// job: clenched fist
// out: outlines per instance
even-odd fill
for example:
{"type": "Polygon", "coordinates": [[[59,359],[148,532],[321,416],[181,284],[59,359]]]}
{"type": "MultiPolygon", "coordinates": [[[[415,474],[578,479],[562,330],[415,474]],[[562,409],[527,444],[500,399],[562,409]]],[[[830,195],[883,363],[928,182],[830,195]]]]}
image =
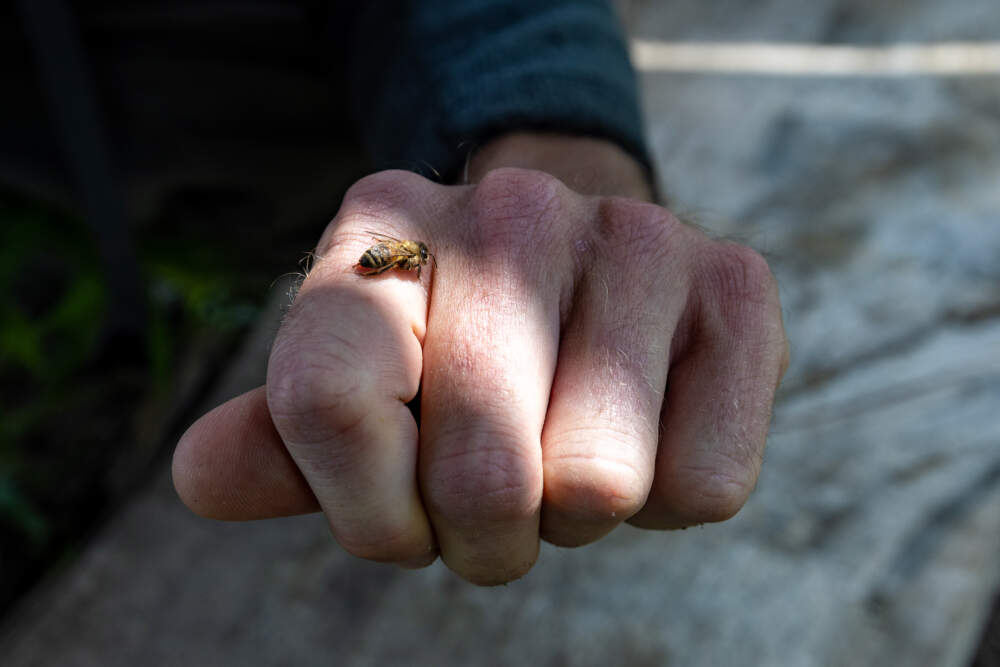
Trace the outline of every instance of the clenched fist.
{"type": "Polygon", "coordinates": [[[234,399],[195,422],[180,442],[174,460],[174,481],[184,502],[199,515],[224,519],[263,518],[322,510],[342,548],[359,557],[417,567],[441,557],[451,569],[475,584],[500,584],[525,574],[537,557],[540,539],[568,547],[594,542],[625,520],[642,528],[664,529],[726,519],[740,510],[759,474],[775,391],[788,359],[776,284],[763,258],[747,247],[708,238],[658,206],[640,200],[644,190],[617,165],[630,159],[602,141],[517,137],[492,147],[473,166],[474,185],[442,186],[405,171],[380,172],[355,184],[317,246],[316,258],[272,347],[266,386],[234,399]],[[401,267],[366,277],[355,265],[373,241],[371,233],[424,242],[437,260],[423,265],[420,275],[401,267]],[[407,404],[421,394],[419,427],[407,404]],[[490,168],[522,161],[547,169],[490,168]]]}

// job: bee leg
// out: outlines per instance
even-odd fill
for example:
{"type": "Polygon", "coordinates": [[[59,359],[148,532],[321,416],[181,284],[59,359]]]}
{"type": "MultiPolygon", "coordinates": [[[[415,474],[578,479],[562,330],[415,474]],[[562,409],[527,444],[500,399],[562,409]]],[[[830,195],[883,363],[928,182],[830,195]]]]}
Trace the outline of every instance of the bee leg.
{"type": "MultiPolygon", "coordinates": [[[[366,276],[371,276],[380,274],[394,267],[395,265],[390,263],[374,269],[368,270],[362,275],[366,276]]],[[[360,266],[360,264],[356,264],[355,267],[360,266]]],[[[366,269],[370,267],[368,267],[361,267],[366,269]]]]}

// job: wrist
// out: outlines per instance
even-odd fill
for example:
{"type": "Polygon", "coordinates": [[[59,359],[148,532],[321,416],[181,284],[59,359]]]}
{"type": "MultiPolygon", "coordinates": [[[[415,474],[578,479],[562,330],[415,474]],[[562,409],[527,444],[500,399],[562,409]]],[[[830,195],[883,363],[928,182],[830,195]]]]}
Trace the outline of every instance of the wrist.
{"type": "Polygon", "coordinates": [[[539,132],[515,132],[492,139],[469,159],[467,178],[469,182],[476,183],[489,171],[506,166],[544,171],[558,178],[574,191],[590,195],[621,196],[654,202],[655,194],[645,167],[614,142],[603,139],[539,132]]]}

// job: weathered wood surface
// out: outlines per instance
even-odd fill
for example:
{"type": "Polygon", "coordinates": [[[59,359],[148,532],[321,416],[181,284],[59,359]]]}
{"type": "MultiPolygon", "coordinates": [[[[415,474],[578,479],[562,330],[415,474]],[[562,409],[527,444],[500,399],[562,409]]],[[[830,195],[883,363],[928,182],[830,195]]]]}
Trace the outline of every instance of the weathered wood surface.
{"type": "MultiPolygon", "coordinates": [[[[627,665],[965,665],[971,657],[1000,579],[1000,78],[794,78],[645,73],[643,82],[660,179],[678,207],[712,230],[742,239],[768,253],[779,279],[793,352],[759,486],[747,507],[731,522],[664,535],[623,528],[596,545],[576,550],[544,549],[537,567],[522,580],[495,590],[466,585],[439,564],[415,573],[355,560],[337,549],[319,516],[250,524],[218,524],[191,517],[175,498],[166,475],[118,516],[82,557],[26,603],[7,625],[0,647],[6,665],[552,664],[627,665]]],[[[913,1],[911,11],[869,8],[859,1],[728,3],[722,15],[690,2],[626,4],[634,32],[645,38],[828,40],[951,40],[1000,36],[1000,18],[992,2],[940,3],[913,1]]],[[[259,379],[267,333],[263,330],[219,393],[231,394],[259,379]]]]}

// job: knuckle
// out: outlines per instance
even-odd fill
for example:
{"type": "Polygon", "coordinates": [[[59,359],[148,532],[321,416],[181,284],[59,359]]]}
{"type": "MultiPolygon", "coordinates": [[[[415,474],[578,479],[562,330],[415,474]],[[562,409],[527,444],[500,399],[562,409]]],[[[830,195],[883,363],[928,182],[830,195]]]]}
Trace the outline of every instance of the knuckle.
{"type": "Polygon", "coordinates": [[[379,525],[367,525],[361,535],[339,530],[331,524],[331,529],[340,547],[355,557],[376,562],[393,563],[405,561],[425,556],[431,548],[427,537],[407,526],[379,525]]]}
{"type": "Polygon", "coordinates": [[[609,239],[644,246],[649,246],[666,240],[669,236],[683,228],[683,224],[667,209],[652,203],[620,198],[606,198],[601,201],[598,212],[602,234],[609,239]]]}
{"type": "Polygon", "coordinates": [[[267,390],[268,407],[275,425],[282,434],[306,442],[317,442],[327,440],[334,434],[350,430],[363,420],[366,414],[365,405],[372,405],[370,387],[363,380],[364,374],[357,372],[358,365],[351,357],[351,346],[345,341],[340,345],[330,347],[322,356],[297,354],[287,345],[277,344],[268,365],[267,390]]]}
{"type": "Polygon", "coordinates": [[[588,457],[575,456],[560,458],[548,464],[545,483],[545,503],[562,514],[587,522],[620,522],[637,513],[644,505],[648,494],[650,481],[647,475],[641,473],[636,465],[620,460],[615,460],[604,457],[588,457]]]}
{"type": "Polygon", "coordinates": [[[717,242],[710,245],[702,254],[699,261],[701,284],[711,297],[723,303],[767,304],[776,301],[776,283],[766,260],[760,253],[746,246],[730,243],[717,242]]]}
{"type": "Polygon", "coordinates": [[[689,278],[685,270],[692,247],[696,247],[701,241],[690,230],[667,210],[653,204],[623,199],[610,198],[601,201],[598,207],[596,239],[598,251],[595,257],[603,271],[604,279],[611,282],[633,308],[645,308],[663,309],[663,299],[648,299],[654,295],[664,295],[663,284],[668,281],[677,287],[672,293],[686,292],[689,278]]]}
{"type": "Polygon", "coordinates": [[[720,465],[688,465],[679,469],[667,492],[671,500],[670,505],[678,516],[688,524],[711,523],[725,521],[736,515],[748,499],[756,483],[757,469],[747,463],[739,463],[732,459],[727,459],[720,465]]]}
{"type": "Polygon", "coordinates": [[[336,216],[322,236],[316,248],[317,259],[324,257],[343,241],[337,232],[346,227],[368,228],[392,235],[406,237],[400,229],[405,227],[403,212],[412,209],[415,203],[429,201],[428,190],[439,187],[415,173],[399,170],[387,170],[366,176],[355,182],[345,193],[336,216]]]}
{"type": "Polygon", "coordinates": [[[379,214],[400,205],[409,198],[420,188],[430,184],[426,179],[412,172],[401,170],[385,170],[368,175],[355,182],[343,196],[342,212],[357,214],[379,214]]]}
{"type": "Polygon", "coordinates": [[[466,437],[461,451],[435,461],[430,469],[425,490],[425,499],[431,512],[460,527],[515,523],[533,516],[540,508],[542,488],[541,463],[505,437],[484,433],[466,437]]]}
{"type": "Polygon", "coordinates": [[[565,208],[568,191],[557,178],[543,172],[523,169],[505,168],[488,172],[475,187],[473,198],[473,209],[477,214],[476,234],[481,250],[488,255],[507,254],[536,246],[546,233],[552,234],[551,228],[565,208]]]}
{"type": "Polygon", "coordinates": [[[684,230],[683,224],[666,209],[650,203],[619,198],[608,198],[601,201],[598,211],[599,233],[604,243],[615,254],[614,261],[620,261],[624,258],[630,263],[638,262],[643,265],[650,256],[665,256],[682,242],[674,238],[677,233],[684,230]]]}

